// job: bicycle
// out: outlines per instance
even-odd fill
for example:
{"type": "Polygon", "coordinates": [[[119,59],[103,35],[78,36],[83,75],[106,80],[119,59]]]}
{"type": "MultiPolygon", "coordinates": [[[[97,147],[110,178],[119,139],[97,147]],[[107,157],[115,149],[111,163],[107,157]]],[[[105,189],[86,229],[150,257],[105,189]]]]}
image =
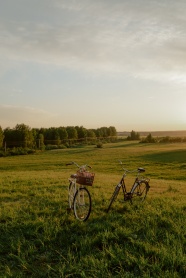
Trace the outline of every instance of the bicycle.
{"type": "Polygon", "coordinates": [[[76,174],[72,174],[69,179],[68,196],[69,210],[73,210],[76,218],[81,221],[85,221],[89,218],[91,210],[92,205],[91,198],[90,194],[86,186],[92,186],[94,179],[95,174],[88,171],[87,172],[87,168],[91,169],[92,168],[88,165],[84,165],[80,166],[75,162],[71,162],[66,164],[67,166],[70,165],[76,165],[78,168],[78,172],[77,170],[76,174]]]}
{"type": "MultiPolygon", "coordinates": [[[[108,213],[111,207],[111,206],[116,199],[118,195],[121,188],[122,188],[124,199],[124,201],[130,201],[131,205],[134,201],[135,200],[139,202],[139,203],[144,201],[150,188],[149,182],[150,180],[149,178],[145,178],[141,176],[140,175],[145,172],[145,169],[143,168],[139,168],[136,170],[130,171],[122,167],[122,168],[124,171],[124,172],[120,181],[116,186],[114,192],[111,197],[109,205],[107,209],[107,211],[108,213]],[[128,172],[129,173],[135,173],[133,172],[137,172],[137,175],[130,191],[128,193],[127,191],[125,182],[125,178],[128,172]]],[[[120,162],[119,160],[120,164],[122,164],[121,160],[120,162]]]]}

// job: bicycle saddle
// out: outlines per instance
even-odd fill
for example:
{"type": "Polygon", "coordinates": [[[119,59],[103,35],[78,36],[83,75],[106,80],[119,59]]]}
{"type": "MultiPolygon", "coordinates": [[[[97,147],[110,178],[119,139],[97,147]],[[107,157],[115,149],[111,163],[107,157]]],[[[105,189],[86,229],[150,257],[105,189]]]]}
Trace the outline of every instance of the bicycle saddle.
{"type": "Polygon", "coordinates": [[[141,172],[145,172],[145,169],[143,168],[138,168],[138,171],[141,172]]]}

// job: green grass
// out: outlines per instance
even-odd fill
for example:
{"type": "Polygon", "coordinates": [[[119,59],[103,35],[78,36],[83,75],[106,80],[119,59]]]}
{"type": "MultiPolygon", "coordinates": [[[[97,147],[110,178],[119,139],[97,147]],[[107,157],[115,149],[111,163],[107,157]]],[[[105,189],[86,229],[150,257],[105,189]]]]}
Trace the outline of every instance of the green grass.
{"type": "MultiPolygon", "coordinates": [[[[91,146],[86,147],[51,151],[25,156],[0,158],[0,277],[155,277],[186,277],[186,171],[186,144],[143,144],[123,142],[115,144],[105,144],[102,149],[91,146]],[[76,167],[64,165],[70,161],[75,161],[79,164],[90,164],[96,174],[94,184],[90,189],[93,204],[91,215],[87,222],[83,223],[78,222],[71,213],[67,213],[67,196],[68,178],[70,174],[76,171],[76,167]],[[105,212],[110,197],[114,189],[114,185],[118,182],[123,173],[117,159],[122,160],[125,168],[132,169],[139,167],[146,168],[146,175],[151,178],[150,183],[151,187],[146,200],[140,207],[122,201],[121,193],[108,214],[105,212]]],[[[127,184],[129,190],[134,177],[129,175],[127,184]]]]}

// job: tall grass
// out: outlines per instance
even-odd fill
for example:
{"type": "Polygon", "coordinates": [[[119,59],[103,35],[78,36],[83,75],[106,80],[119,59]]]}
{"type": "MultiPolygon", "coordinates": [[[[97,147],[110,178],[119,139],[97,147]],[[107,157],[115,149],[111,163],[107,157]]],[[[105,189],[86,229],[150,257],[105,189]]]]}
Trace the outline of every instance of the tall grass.
{"type": "MultiPolygon", "coordinates": [[[[142,145],[135,143],[120,143],[103,145],[103,148],[96,148],[95,146],[51,151],[27,156],[0,158],[0,277],[168,277],[186,277],[186,177],[185,173],[186,163],[186,144],[142,145]],[[75,161],[80,164],[89,163],[96,174],[94,185],[90,188],[93,204],[92,212],[88,221],[84,223],[77,222],[72,213],[67,212],[67,196],[68,176],[77,169],[64,165],[70,161],[75,161]],[[151,178],[150,183],[151,187],[146,200],[140,207],[124,202],[121,193],[108,214],[105,212],[110,197],[114,189],[114,185],[119,181],[122,171],[117,159],[122,160],[125,168],[132,169],[139,167],[145,167],[147,176],[151,178]]],[[[133,175],[128,175],[128,189],[132,185],[133,175]]]]}

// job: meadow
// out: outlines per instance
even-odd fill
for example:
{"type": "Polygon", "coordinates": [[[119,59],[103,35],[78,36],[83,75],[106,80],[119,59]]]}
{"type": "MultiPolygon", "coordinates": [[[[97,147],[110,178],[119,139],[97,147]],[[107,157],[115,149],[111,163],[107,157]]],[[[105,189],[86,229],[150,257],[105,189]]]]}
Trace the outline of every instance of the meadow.
{"type": "MultiPolygon", "coordinates": [[[[76,148],[47,151],[25,156],[0,157],[0,277],[136,277],[165,277],[186,277],[186,143],[164,144],[140,144],[136,142],[120,141],[122,142],[104,144],[102,148],[98,148],[94,145],[76,147],[76,148]],[[88,220],[82,223],[75,219],[73,213],[68,213],[68,178],[70,174],[77,172],[75,166],[65,166],[69,161],[75,161],[79,164],[90,164],[95,175],[95,180],[93,186],[88,188],[92,198],[92,211],[88,220]],[[123,201],[121,193],[109,212],[105,212],[111,195],[123,172],[118,162],[119,159],[123,161],[124,167],[130,170],[143,166],[146,170],[145,175],[150,178],[150,190],[144,203],[138,206],[123,201]]],[[[129,190],[135,176],[129,175],[127,179],[127,186],[129,190]]]]}

